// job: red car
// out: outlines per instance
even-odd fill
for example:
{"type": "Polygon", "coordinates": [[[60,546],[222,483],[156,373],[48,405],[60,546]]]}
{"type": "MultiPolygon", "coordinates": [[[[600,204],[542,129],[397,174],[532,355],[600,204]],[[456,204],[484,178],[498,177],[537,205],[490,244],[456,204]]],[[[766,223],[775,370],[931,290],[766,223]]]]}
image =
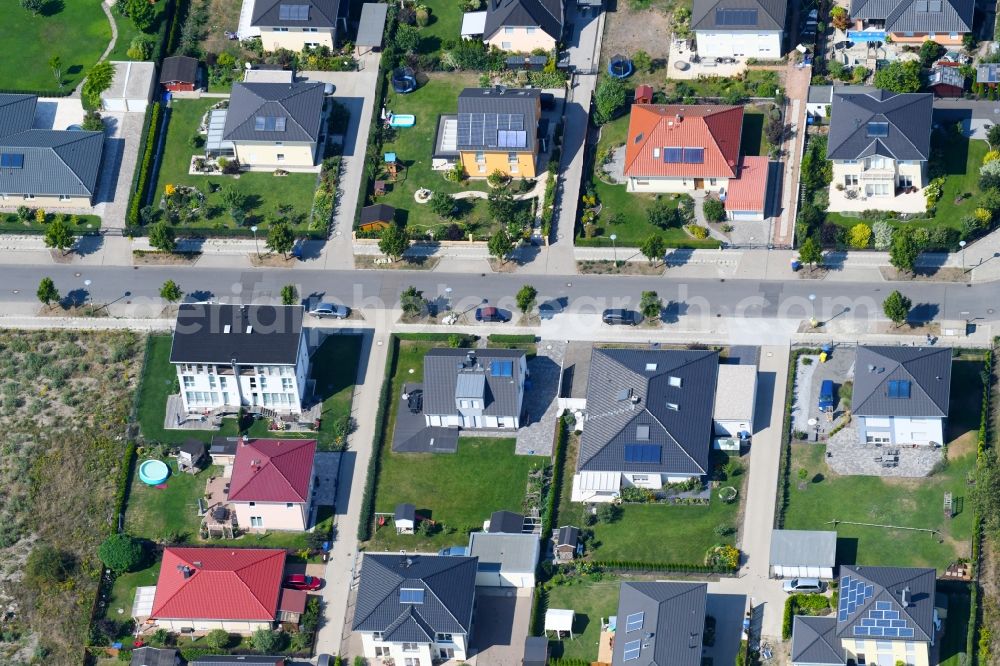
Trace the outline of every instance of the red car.
{"type": "Polygon", "coordinates": [[[314,591],[319,589],[323,585],[323,580],[317,577],[300,574],[292,574],[285,578],[283,586],[289,588],[299,590],[314,591]]]}

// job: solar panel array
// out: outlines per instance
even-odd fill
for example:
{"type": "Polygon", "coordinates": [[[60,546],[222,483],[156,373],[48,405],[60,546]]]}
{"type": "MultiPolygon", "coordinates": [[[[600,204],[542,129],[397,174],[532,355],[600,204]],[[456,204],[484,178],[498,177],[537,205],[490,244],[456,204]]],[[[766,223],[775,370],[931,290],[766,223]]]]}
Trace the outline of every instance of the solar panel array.
{"type": "Polygon", "coordinates": [[[905,619],[901,619],[900,612],[892,609],[892,604],[886,601],[880,601],[875,603],[875,609],[869,611],[867,617],[861,619],[858,625],[853,628],[853,634],[857,636],[867,636],[897,638],[914,638],[914,630],[905,619]]]}
{"type": "Polygon", "coordinates": [[[907,380],[890,380],[888,383],[888,397],[896,399],[909,399],[911,395],[911,382],[907,380]]]}
{"type": "Polygon", "coordinates": [[[716,25],[725,26],[753,26],[757,25],[758,19],[757,9],[716,9],[716,25]]]}
{"type": "Polygon", "coordinates": [[[286,118],[282,117],[266,116],[255,116],[255,131],[274,131],[283,132],[286,128],[286,118]]]}
{"type": "Polygon", "coordinates": [[[640,655],[641,641],[637,640],[625,643],[624,647],[623,658],[624,661],[638,660],[640,655]]]}
{"type": "Polygon", "coordinates": [[[704,163],[704,158],[705,148],[684,148],[684,163],[691,164],[700,164],[704,163]]]}
{"type": "Polygon", "coordinates": [[[526,147],[527,143],[527,134],[524,124],[524,114],[472,113],[459,113],[458,119],[457,145],[464,145],[513,148],[526,147]]]}
{"type": "Polygon", "coordinates": [[[23,168],[24,160],[24,155],[16,153],[2,153],[0,156],[0,168],[10,168],[19,169],[23,168]]]}
{"type": "Polygon", "coordinates": [[[889,130],[889,122],[868,122],[866,128],[868,137],[887,137],[889,130]]]}
{"type": "Polygon", "coordinates": [[[850,616],[854,614],[858,607],[874,595],[874,586],[861,580],[853,578],[849,576],[844,576],[841,580],[839,588],[840,594],[838,608],[838,622],[846,622],[850,616]]]}
{"type": "Polygon", "coordinates": [[[305,21],[309,19],[309,5],[289,5],[281,4],[279,7],[279,20],[305,21]]]}
{"type": "Polygon", "coordinates": [[[700,147],[665,147],[663,150],[663,159],[665,163],[675,163],[698,164],[704,163],[704,159],[705,149],[700,147]]]}
{"type": "Polygon", "coordinates": [[[420,588],[400,588],[400,603],[407,604],[422,604],[424,599],[424,590],[420,588]]]}
{"type": "Polygon", "coordinates": [[[490,372],[493,377],[512,377],[513,369],[513,361],[492,361],[490,364],[490,372]]]}
{"type": "Polygon", "coordinates": [[[624,457],[626,462],[633,463],[659,464],[661,460],[661,446],[657,445],[646,445],[630,444],[624,446],[624,457]]]}
{"type": "Polygon", "coordinates": [[[629,614],[626,619],[626,633],[634,631],[637,631],[642,628],[644,617],[644,612],[635,613],[629,614]]]}

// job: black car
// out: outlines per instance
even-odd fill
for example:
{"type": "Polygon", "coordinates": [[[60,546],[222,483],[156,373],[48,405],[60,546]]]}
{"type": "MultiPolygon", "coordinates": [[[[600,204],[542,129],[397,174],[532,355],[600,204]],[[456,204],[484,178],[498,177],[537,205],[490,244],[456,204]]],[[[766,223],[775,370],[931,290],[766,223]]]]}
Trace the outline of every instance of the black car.
{"type": "Polygon", "coordinates": [[[602,314],[602,320],[605,324],[612,325],[624,325],[635,326],[639,324],[641,320],[639,313],[625,309],[606,309],[602,314]]]}
{"type": "Polygon", "coordinates": [[[502,313],[499,309],[491,306],[476,309],[475,317],[476,321],[485,322],[498,322],[502,323],[506,322],[510,319],[502,313]]]}

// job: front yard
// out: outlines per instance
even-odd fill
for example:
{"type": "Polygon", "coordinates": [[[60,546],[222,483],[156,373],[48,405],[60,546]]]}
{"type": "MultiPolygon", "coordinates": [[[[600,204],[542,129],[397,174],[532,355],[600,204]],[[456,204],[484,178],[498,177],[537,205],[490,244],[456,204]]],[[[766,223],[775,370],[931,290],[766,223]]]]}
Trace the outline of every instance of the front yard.
{"type": "Polygon", "coordinates": [[[193,187],[205,195],[205,200],[191,220],[179,221],[181,231],[186,228],[214,231],[242,228],[249,236],[249,226],[258,225],[262,250],[268,224],[275,219],[287,219],[298,233],[309,230],[314,194],[317,187],[317,173],[292,173],[278,177],[269,172],[244,172],[235,177],[218,173],[210,175],[188,175],[192,155],[204,155],[202,148],[194,148],[191,143],[205,114],[218,100],[214,99],[188,100],[173,99],[171,105],[161,161],[151,204],[157,210],[168,185],[193,187]],[[241,228],[237,225],[224,203],[224,192],[234,188],[246,195],[248,202],[248,213],[241,228]],[[283,205],[291,208],[278,211],[283,205]]]}
{"type": "Polygon", "coordinates": [[[977,361],[956,360],[953,365],[946,468],[929,477],[912,479],[859,476],[841,476],[830,470],[825,461],[825,446],[821,444],[793,443],[791,448],[789,501],[783,527],[789,529],[836,530],[838,534],[838,562],[845,564],[908,566],[932,566],[941,571],[957,559],[970,556],[973,521],[971,489],[966,481],[975,468],[981,385],[979,375],[982,365],[977,361]],[[944,517],[943,504],[945,492],[952,492],[957,513],[953,518],[944,517]],[[799,469],[806,469],[808,481],[798,482],[799,469]],[[935,533],[901,529],[896,527],[921,528],[935,533]],[[845,521],[879,526],[855,525],[834,521],[845,521]]]}
{"type": "Polygon", "coordinates": [[[56,215],[62,215],[67,222],[74,235],[84,235],[98,232],[101,227],[101,218],[96,215],[68,215],[48,212],[45,222],[39,222],[33,215],[27,220],[22,219],[15,213],[0,213],[0,233],[43,233],[50,222],[54,220],[56,215]]]}

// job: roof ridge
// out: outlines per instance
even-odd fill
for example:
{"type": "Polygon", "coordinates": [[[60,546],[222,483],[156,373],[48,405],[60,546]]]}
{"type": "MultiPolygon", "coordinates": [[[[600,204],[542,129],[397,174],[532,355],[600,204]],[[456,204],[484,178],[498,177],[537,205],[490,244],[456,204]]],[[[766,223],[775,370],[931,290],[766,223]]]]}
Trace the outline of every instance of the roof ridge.
{"type": "MultiPolygon", "coordinates": [[[[467,630],[472,627],[466,627],[464,623],[457,618],[455,616],[441,598],[436,593],[432,587],[428,585],[425,578],[424,585],[436,600],[440,603],[442,607],[457,624],[467,630]]],[[[437,576],[450,571],[458,567],[458,566],[466,564],[466,560],[451,562],[447,567],[434,573],[429,575],[428,578],[437,576]]]]}

